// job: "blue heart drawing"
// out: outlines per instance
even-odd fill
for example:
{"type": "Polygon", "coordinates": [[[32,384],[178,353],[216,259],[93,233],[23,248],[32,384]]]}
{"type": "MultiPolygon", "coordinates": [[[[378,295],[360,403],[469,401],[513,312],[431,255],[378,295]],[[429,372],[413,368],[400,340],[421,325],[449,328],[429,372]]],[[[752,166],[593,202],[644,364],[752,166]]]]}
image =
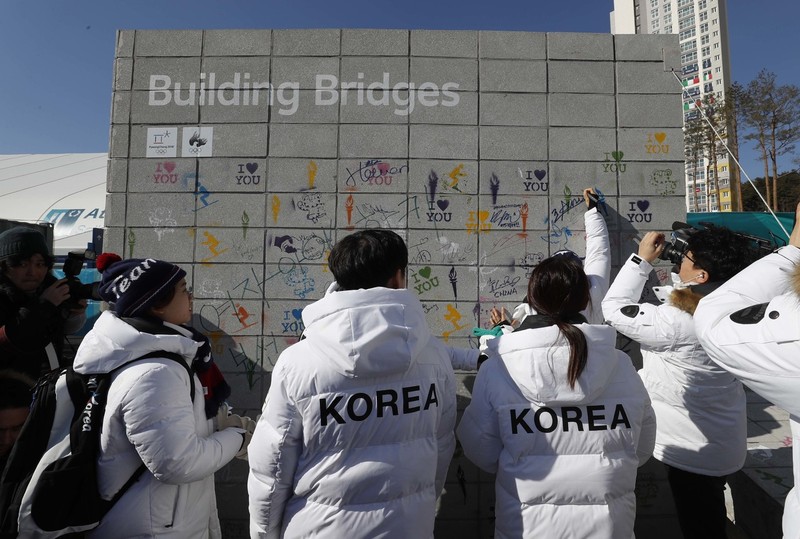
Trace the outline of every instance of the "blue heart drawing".
{"type": "Polygon", "coordinates": [[[299,320],[301,319],[302,309],[294,309],[292,310],[292,314],[295,318],[295,319],[299,320]]]}
{"type": "Polygon", "coordinates": [[[254,163],[247,163],[246,166],[247,170],[252,174],[258,169],[258,163],[252,162],[254,163]]]}
{"type": "Polygon", "coordinates": [[[638,202],[637,200],[637,205],[640,210],[640,211],[644,212],[648,209],[649,205],[649,201],[645,200],[639,200],[638,202]]]}
{"type": "Polygon", "coordinates": [[[534,171],[534,175],[538,180],[542,180],[546,175],[546,171],[544,170],[536,170],[534,171]]]}
{"type": "Polygon", "coordinates": [[[445,211],[449,205],[449,201],[447,200],[438,200],[437,202],[437,206],[439,207],[441,211],[445,211]]]}

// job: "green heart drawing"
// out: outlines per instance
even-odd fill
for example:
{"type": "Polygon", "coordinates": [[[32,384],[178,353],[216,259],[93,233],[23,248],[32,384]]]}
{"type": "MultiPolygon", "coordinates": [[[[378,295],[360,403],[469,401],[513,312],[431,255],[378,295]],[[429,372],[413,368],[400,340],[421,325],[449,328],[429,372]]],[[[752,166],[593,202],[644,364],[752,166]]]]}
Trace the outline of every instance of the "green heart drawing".
{"type": "Polygon", "coordinates": [[[613,151],[615,152],[611,152],[611,154],[615,161],[619,162],[623,160],[624,152],[620,151],[613,151]]]}
{"type": "Polygon", "coordinates": [[[427,267],[422,268],[418,271],[419,275],[420,275],[426,279],[430,278],[431,272],[431,268],[426,266],[427,267]]]}

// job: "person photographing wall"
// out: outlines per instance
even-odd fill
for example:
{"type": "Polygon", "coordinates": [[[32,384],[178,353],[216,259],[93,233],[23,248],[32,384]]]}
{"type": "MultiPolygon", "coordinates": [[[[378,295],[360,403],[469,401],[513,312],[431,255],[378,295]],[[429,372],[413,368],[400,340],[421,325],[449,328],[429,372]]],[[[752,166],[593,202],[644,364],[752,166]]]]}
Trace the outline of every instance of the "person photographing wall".
{"type": "Polygon", "coordinates": [[[648,232],[640,242],[637,254],[631,255],[620,270],[601,305],[607,322],[622,334],[641,344],[643,363],[640,375],[650,395],[657,420],[657,433],[653,457],[665,464],[681,530],[686,538],[725,538],[727,520],[724,496],[725,476],[740,469],[746,456],[746,401],[743,387],[736,378],[713,362],[701,346],[694,330],[693,314],[701,298],[722,284],[756,258],[748,239],[725,228],[707,229],[678,228],[670,243],[662,232],[648,232]],[[653,291],[662,304],[639,303],[643,290],[654,263],[659,257],[673,261],[672,286],[654,287],[653,291]]]}
{"type": "Polygon", "coordinates": [[[63,355],[64,336],[78,331],[85,322],[86,300],[71,301],[67,279],[57,279],[51,272],[54,260],[50,253],[44,235],[32,228],[19,226],[0,233],[0,368],[9,368],[22,372],[35,379],[50,370],[67,365],[63,355]]]}

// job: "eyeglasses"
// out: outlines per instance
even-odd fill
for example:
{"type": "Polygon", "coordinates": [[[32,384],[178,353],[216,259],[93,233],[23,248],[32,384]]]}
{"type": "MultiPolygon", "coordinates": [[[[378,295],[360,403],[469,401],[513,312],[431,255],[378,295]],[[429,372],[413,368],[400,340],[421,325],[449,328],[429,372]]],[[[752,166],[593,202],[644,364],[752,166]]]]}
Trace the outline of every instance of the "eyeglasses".
{"type": "Polygon", "coordinates": [[[688,253],[684,253],[682,256],[682,257],[687,259],[694,264],[696,264],[696,262],[693,258],[688,255],[688,253]]]}

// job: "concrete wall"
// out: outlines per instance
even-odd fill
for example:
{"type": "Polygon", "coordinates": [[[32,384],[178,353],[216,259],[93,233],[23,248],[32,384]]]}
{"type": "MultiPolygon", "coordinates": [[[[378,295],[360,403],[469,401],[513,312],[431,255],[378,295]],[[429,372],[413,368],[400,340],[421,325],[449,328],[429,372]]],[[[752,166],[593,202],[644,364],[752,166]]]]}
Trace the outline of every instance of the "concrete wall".
{"type": "MultiPolygon", "coordinates": [[[[235,391],[230,401],[238,410],[256,416],[269,386],[270,372],[281,351],[296,341],[302,330],[301,309],[322,296],[331,279],[325,259],[334,242],[355,229],[389,227],[404,236],[410,249],[409,287],[418,293],[434,331],[453,346],[476,346],[470,329],[487,325],[492,306],[514,307],[524,297],[530,268],[559,248],[584,252],[582,188],[592,186],[603,192],[616,266],[635,248],[632,238],[646,230],[668,230],[673,220],[685,218],[680,86],[668,70],[679,65],[676,36],[455,31],[327,30],[120,31],[116,51],[106,218],[106,249],[126,256],[165,258],[186,268],[195,290],[196,325],[211,337],[217,360],[235,391]]],[[[461,457],[455,458],[438,525],[443,536],[484,537],[491,533],[492,483],[461,457]],[[466,482],[457,480],[460,465],[466,482]]],[[[236,462],[218,474],[219,509],[229,537],[244,536],[246,524],[245,464],[236,462]]],[[[459,406],[466,406],[473,376],[462,374],[459,406]]]]}

